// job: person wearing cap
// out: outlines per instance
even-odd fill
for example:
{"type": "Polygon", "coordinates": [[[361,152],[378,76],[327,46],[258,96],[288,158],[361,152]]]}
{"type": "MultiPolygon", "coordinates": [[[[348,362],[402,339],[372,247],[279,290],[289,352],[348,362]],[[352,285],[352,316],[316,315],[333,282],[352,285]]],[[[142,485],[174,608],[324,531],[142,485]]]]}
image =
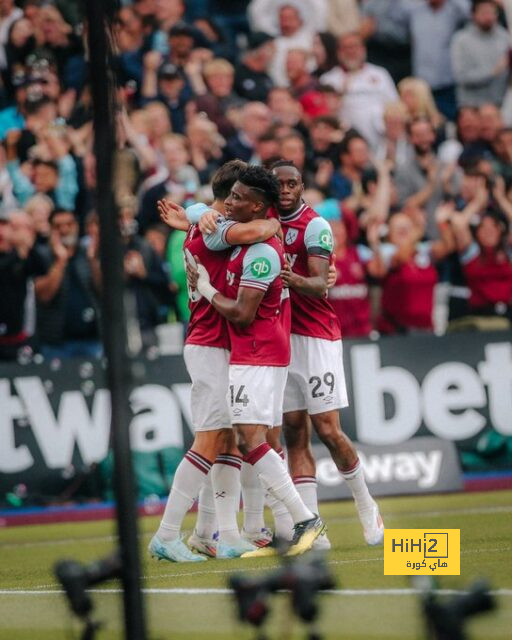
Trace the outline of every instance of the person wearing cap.
{"type": "Polygon", "coordinates": [[[171,118],[173,132],[183,133],[185,126],[185,106],[192,96],[192,92],[182,72],[178,66],[170,62],[161,62],[163,56],[155,51],[150,51],[144,57],[144,73],[141,94],[142,107],[149,102],[157,100],[161,102],[168,108],[171,118]]]}
{"type": "Polygon", "coordinates": [[[273,37],[263,32],[254,32],[249,35],[247,49],[235,71],[235,90],[238,95],[250,101],[254,101],[265,102],[272,87],[273,83],[268,73],[269,66],[273,58],[275,49],[273,37]]]}

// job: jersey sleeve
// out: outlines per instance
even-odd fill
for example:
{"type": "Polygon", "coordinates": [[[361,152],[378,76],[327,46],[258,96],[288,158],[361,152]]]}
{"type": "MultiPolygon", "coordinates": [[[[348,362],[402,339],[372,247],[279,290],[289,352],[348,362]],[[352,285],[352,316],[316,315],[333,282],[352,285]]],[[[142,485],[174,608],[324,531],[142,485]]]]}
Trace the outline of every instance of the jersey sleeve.
{"type": "Polygon", "coordinates": [[[466,265],[480,255],[480,247],[476,242],[472,242],[460,255],[460,261],[462,265],[466,265]]]}
{"type": "Polygon", "coordinates": [[[210,209],[206,204],[202,203],[196,203],[196,204],[189,206],[185,209],[185,214],[190,224],[197,224],[200,220],[203,214],[210,209]]]}
{"type": "Polygon", "coordinates": [[[215,232],[208,234],[203,234],[203,239],[206,246],[213,251],[222,251],[231,247],[232,245],[227,242],[226,237],[227,232],[230,228],[239,223],[222,217],[217,220],[217,226],[215,232]]]}
{"type": "Polygon", "coordinates": [[[278,254],[275,249],[267,244],[259,243],[249,247],[243,259],[243,271],[240,283],[241,287],[255,288],[260,290],[265,291],[279,275],[281,270],[281,263],[278,254]]]}
{"type": "Polygon", "coordinates": [[[305,231],[304,241],[308,254],[329,259],[333,251],[333,238],[331,228],[327,221],[320,217],[314,217],[308,224],[305,231]]]}

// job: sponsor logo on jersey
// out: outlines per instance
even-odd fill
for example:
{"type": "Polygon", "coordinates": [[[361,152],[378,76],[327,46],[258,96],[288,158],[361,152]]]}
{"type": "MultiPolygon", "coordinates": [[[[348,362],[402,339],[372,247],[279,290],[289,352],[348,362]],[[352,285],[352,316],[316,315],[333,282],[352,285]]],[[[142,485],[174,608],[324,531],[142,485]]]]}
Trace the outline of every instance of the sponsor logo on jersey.
{"type": "Polygon", "coordinates": [[[333,247],[333,240],[331,232],[326,229],[320,233],[319,238],[319,243],[320,247],[328,251],[332,251],[333,247]]]}
{"type": "Polygon", "coordinates": [[[298,229],[289,228],[286,234],[285,239],[285,243],[289,245],[294,243],[298,236],[298,229]]]}
{"type": "Polygon", "coordinates": [[[288,264],[289,264],[290,268],[293,268],[298,256],[297,254],[293,254],[285,253],[285,257],[288,264]]]}
{"type": "Polygon", "coordinates": [[[257,278],[263,278],[269,275],[271,270],[271,262],[266,258],[262,257],[256,259],[251,262],[250,268],[252,275],[257,278]]]}

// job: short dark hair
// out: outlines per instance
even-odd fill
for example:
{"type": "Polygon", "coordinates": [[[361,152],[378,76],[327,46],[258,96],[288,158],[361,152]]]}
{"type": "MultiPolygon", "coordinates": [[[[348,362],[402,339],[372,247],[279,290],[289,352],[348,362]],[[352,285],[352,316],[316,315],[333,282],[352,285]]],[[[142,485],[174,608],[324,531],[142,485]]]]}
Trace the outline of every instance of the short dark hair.
{"type": "Polygon", "coordinates": [[[287,167],[295,169],[299,172],[299,175],[301,173],[299,168],[295,165],[293,161],[289,161],[284,159],[279,159],[281,160],[278,160],[272,164],[271,169],[272,170],[282,167],[287,167]]]}
{"type": "Polygon", "coordinates": [[[471,11],[473,14],[477,10],[480,5],[485,4],[493,4],[497,9],[497,4],[495,0],[472,0],[472,4],[471,11]]]}
{"type": "Polygon", "coordinates": [[[346,134],[342,141],[338,145],[338,156],[345,155],[350,153],[350,145],[353,140],[361,140],[367,144],[368,144],[367,140],[355,129],[350,129],[346,134]]]}
{"type": "Polygon", "coordinates": [[[54,219],[57,215],[64,214],[68,214],[72,215],[77,223],[78,223],[78,218],[77,214],[73,211],[68,209],[62,208],[56,208],[50,213],[49,218],[49,222],[52,223],[54,219]]]}
{"type": "Polygon", "coordinates": [[[249,165],[238,177],[238,181],[248,187],[256,191],[268,205],[274,205],[278,203],[280,194],[280,187],[279,182],[276,177],[268,170],[260,166],[249,165]]]}
{"type": "Polygon", "coordinates": [[[214,198],[218,200],[225,200],[228,196],[234,183],[238,180],[242,172],[247,168],[247,164],[241,160],[237,159],[234,159],[221,166],[215,173],[212,180],[212,189],[214,198]]]}
{"type": "Polygon", "coordinates": [[[323,124],[328,126],[334,129],[339,129],[340,125],[339,120],[334,116],[324,115],[313,118],[310,124],[310,128],[311,128],[319,124],[323,124]]]}

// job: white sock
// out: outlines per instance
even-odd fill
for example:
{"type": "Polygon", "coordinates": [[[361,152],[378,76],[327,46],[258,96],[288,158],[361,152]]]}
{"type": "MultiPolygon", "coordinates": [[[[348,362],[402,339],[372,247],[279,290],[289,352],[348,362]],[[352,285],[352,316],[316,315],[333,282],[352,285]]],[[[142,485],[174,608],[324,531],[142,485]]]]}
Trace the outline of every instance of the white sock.
{"type": "Polygon", "coordinates": [[[265,490],[269,492],[277,499],[282,501],[286,506],[293,520],[294,524],[314,517],[313,513],[305,506],[293,483],[289,474],[284,467],[280,457],[267,443],[263,443],[251,451],[244,457],[244,461],[250,463],[256,471],[265,490]]]}
{"type": "Polygon", "coordinates": [[[212,468],[211,474],[214,494],[214,504],[217,514],[219,537],[220,542],[228,544],[234,544],[240,540],[240,535],[238,527],[237,518],[240,502],[240,471],[242,464],[242,458],[238,456],[229,454],[220,454],[216,459],[212,468]]]}
{"type": "MultiPolygon", "coordinates": [[[[293,536],[293,521],[289,512],[285,504],[281,501],[276,499],[271,493],[267,492],[265,495],[265,502],[272,512],[274,523],[274,533],[276,537],[286,540],[291,540],[293,536]]],[[[281,458],[283,466],[287,470],[284,453],[285,452],[281,449],[276,451],[276,452],[281,458]]]]}
{"type": "Polygon", "coordinates": [[[162,540],[167,541],[173,540],[179,537],[183,519],[198,495],[202,485],[211,468],[211,462],[190,449],[177,468],[169,496],[157,534],[162,540]]]}
{"type": "Polygon", "coordinates": [[[342,472],[342,475],[351,491],[358,510],[363,511],[372,507],[374,502],[368,490],[365,479],[363,469],[358,458],[355,465],[349,470],[342,472]]]}
{"type": "Polygon", "coordinates": [[[263,511],[264,509],[264,497],[265,493],[257,473],[251,464],[247,463],[244,458],[241,468],[241,485],[243,505],[243,528],[246,533],[260,533],[265,526],[263,511]]]}
{"type": "Polygon", "coordinates": [[[195,529],[197,533],[200,537],[207,538],[211,540],[217,529],[217,521],[212,484],[212,480],[213,466],[201,488],[199,494],[198,507],[198,511],[195,529]]]}
{"type": "Polygon", "coordinates": [[[317,482],[315,477],[311,476],[294,476],[293,481],[295,486],[304,503],[313,513],[318,514],[319,512],[318,508],[317,487],[317,482]]]}

